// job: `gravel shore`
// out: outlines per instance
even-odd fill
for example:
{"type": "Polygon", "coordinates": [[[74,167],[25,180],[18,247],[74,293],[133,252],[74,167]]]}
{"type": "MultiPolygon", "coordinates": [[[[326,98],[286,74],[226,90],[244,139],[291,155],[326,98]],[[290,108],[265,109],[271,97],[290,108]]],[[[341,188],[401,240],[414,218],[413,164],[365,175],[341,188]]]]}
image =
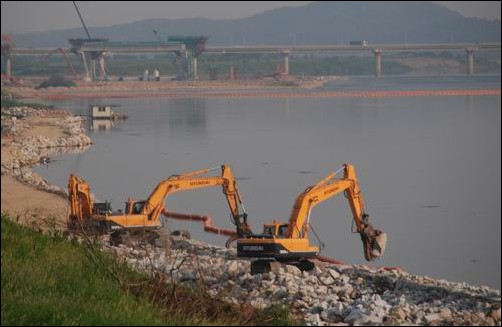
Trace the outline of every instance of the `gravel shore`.
{"type": "Polygon", "coordinates": [[[190,286],[192,284],[204,285],[209,294],[235,304],[248,303],[257,308],[265,308],[278,303],[290,305],[295,315],[309,325],[475,325],[500,326],[501,302],[500,291],[486,287],[435,279],[425,276],[414,275],[398,269],[388,269],[362,265],[330,265],[320,264],[311,272],[302,272],[292,265],[281,265],[269,273],[250,275],[250,261],[236,258],[236,249],[228,249],[178,237],[163,237],[163,247],[155,247],[147,245],[137,246],[111,246],[105,242],[106,249],[126,259],[133,267],[151,273],[152,269],[161,272],[178,283],[190,286]]]}

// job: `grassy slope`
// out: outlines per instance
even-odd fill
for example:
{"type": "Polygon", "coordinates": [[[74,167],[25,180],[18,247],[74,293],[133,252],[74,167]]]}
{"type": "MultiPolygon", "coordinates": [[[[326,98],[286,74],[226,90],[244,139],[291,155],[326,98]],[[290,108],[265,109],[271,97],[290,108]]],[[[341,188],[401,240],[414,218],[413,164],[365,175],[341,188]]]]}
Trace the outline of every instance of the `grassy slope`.
{"type": "MultiPolygon", "coordinates": [[[[173,310],[171,318],[169,313],[162,309],[162,316],[158,309],[146,299],[138,298],[122,290],[117,281],[107,272],[106,265],[113,265],[113,259],[103,255],[104,265],[100,267],[90,263],[86,255],[86,249],[82,246],[59,237],[47,236],[18,225],[2,216],[1,223],[1,240],[2,244],[1,259],[1,325],[8,325],[190,325],[194,322],[203,325],[209,323],[197,317],[181,317],[173,310]]],[[[145,277],[129,270],[124,276],[128,282],[139,280],[145,277]]]]}
{"type": "Polygon", "coordinates": [[[1,296],[2,300],[1,311],[1,325],[40,325],[118,325],[133,324],[148,325],[175,324],[175,321],[164,321],[151,304],[139,301],[122,291],[117,282],[103,269],[97,269],[88,263],[84,250],[80,245],[73,244],[58,237],[50,237],[17,225],[2,216],[1,225],[1,240],[2,244],[1,261],[1,296]]]}
{"type": "Polygon", "coordinates": [[[1,325],[188,325],[240,325],[244,324],[259,325],[289,325],[297,323],[289,319],[289,308],[278,305],[264,311],[258,311],[248,307],[232,307],[197,291],[178,287],[178,301],[173,301],[169,296],[170,288],[134,271],[119,263],[110,256],[99,251],[91,251],[88,246],[69,241],[60,236],[47,236],[15,223],[2,214],[1,223],[1,325]],[[118,272],[123,288],[111,272],[118,272]]]}

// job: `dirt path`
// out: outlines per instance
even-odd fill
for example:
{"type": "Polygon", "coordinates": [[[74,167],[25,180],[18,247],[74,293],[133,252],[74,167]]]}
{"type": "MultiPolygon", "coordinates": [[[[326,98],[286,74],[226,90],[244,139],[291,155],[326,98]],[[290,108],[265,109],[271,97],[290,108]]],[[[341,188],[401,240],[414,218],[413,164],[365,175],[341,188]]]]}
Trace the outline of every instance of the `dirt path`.
{"type": "Polygon", "coordinates": [[[69,133],[62,128],[56,125],[61,118],[62,117],[30,117],[25,120],[26,125],[30,127],[24,133],[23,137],[36,136],[44,136],[50,138],[64,137],[68,137],[69,133]]]}
{"type": "Polygon", "coordinates": [[[30,224],[33,222],[40,222],[41,217],[46,217],[55,221],[59,225],[63,226],[66,222],[68,202],[60,196],[36,189],[34,187],[25,185],[10,176],[2,176],[1,181],[1,204],[2,212],[8,212],[12,218],[24,224],[30,224]]]}

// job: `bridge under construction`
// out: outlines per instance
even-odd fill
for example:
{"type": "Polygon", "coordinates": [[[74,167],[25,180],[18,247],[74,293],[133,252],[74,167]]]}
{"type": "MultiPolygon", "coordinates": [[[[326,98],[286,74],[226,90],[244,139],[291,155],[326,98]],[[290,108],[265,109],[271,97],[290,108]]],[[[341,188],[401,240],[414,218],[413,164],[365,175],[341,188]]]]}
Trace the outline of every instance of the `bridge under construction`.
{"type": "MultiPolygon", "coordinates": [[[[184,80],[196,80],[198,76],[198,58],[202,53],[227,54],[276,53],[282,55],[281,75],[289,75],[290,69],[290,58],[291,54],[368,53],[374,55],[374,75],[379,78],[383,74],[382,57],[385,53],[437,51],[464,51],[466,55],[466,74],[471,75],[475,73],[474,60],[474,51],[501,49],[501,43],[452,43],[430,44],[378,44],[370,45],[366,43],[358,45],[298,45],[294,46],[280,45],[254,46],[206,46],[208,38],[204,36],[174,36],[168,38],[166,42],[112,42],[106,39],[69,39],[70,46],[60,50],[64,52],[70,52],[80,57],[85,71],[82,77],[83,81],[102,80],[107,79],[105,59],[108,54],[164,54],[169,53],[173,55],[175,65],[178,69],[177,79],[184,80]]],[[[15,47],[10,38],[2,37],[2,55],[6,62],[6,73],[8,77],[12,76],[12,61],[14,56],[36,56],[47,55],[54,52],[54,48],[21,48],[15,47]]]]}
{"type": "MultiPolygon", "coordinates": [[[[222,46],[206,47],[208,38],[204,36],[169,36],[167,41],[163,41],[157,31],[153,31],[158,42],[112,42],[105,38],[96,38],[91,35],[76,2],[72,1],[87,38],[79,38],[69,39],[70,48],[58,48],[70,66],[66,53],[71,52],[80,57],[85,71],[82,78],[84,81],[107,80],[105,60],[106,55],[111,54],[169,53],[173,54],[174,62],[178,69],[177,80],[198,80],[198,58],[203,52],[224,54],[229,53],[239,54],[256,53],[282,53],[281,75],[289,75],[289,58],[292,53],[332,53],[347,52],[352,53],[369,52],[374,55],[374,73],[377,78],[383,74],[382,61],[382,55],[387,52],[412,51],[466,51],[466,73],[470,75],[474,74],[474,52],[478,50],[491,49],[501,49],[500,43],[463,43],[459,44],[451,43],[429,44],[390,44],[371,45],[366,41],[353,41],[346,45],[304,45],[296,46],[277,45],[255,46],[222,46]]],[[[6,63],[6,77],[12,79],[12,60],[14,55],[51,55],[55,49],[33,48],[16,48],[11,37],[2,35],[1,53],[6,63]]]]}

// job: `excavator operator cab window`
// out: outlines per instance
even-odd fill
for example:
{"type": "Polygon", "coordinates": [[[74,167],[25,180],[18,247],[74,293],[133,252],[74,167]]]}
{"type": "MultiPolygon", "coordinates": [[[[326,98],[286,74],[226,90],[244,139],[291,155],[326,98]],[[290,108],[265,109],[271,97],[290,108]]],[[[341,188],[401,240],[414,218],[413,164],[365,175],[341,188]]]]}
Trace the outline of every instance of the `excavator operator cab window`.
{"type": "Polygon", "coordinates": [[[286,231],[287,233],[288,225],[286,224],[282,224],[284,225],[279,225],[278,230],[277,236],[280,237],[285,237],[286,235],[286,231]]]}
{"type": "Polygon", "coordinates": [[[93,210],[93,214],[104,215],[112,213],[110,202],[104,202],[102,203],[94,203],[93,210]]]}
{"type": "Polygon", "coordinates": [[[145,203],[145,201],[139,201],[135,202],[133,201],[129,201],[124,204],[126,204],[125,213],[130,214],[140,214],[143,207],[144,207],[145,203]]]}
{"type": "Polygon", "coordinates": [[[263,234],[269,236],[275,237],[282,238],[286,236],[286,232],[288,228],[288,224],[276,224],[272,225],[265,225],[263,234]]]}
{"type": "Polygon", "coordinates": [[[265,225],[264,228],[263,234],[266,235],[274,236],[275,232],[275,226],[269,226],[265,225]]]}
{"type": "Polygon", "coordinates": [[[138,201],[138,202],[133,203],[132,214],[140,214],[143,207],[144,207],[145,203],[144,201],[138,201]]]}

